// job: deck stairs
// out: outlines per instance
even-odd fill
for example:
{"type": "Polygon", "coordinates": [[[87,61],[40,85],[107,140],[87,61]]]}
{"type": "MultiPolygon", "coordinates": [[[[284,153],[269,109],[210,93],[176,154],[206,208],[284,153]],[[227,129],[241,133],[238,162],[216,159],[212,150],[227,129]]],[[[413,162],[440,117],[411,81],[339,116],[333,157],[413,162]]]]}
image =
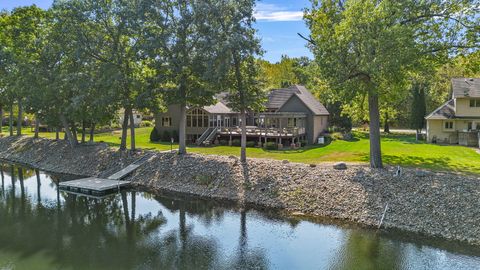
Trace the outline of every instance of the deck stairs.
{"type": "Polygon", "coordinates": [[[219,131],[219,129],[215,128],[213,130],[203,142],[204,145],[209,145],[213,142],[217,135],[219,131]]]}
{"type": "Polygon", "coordinates": [[[198,146],[202,145],[205,140],[210,134],[213,130],[214,128],[211,127],[206,130],[205,131],[196,141],[196,143],[198,146]]]}

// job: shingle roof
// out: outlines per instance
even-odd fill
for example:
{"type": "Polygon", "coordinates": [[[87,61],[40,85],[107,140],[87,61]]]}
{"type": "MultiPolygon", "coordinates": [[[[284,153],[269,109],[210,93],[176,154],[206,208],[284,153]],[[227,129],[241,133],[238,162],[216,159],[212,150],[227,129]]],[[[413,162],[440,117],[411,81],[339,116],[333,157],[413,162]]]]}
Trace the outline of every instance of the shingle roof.
{"type": "Polygon", "coordinates": [[[480,97],[480,78],[455,78],[453,79],[452,80],[452,84],[453,98],[471,97],[475,97],[476,98],[480,97]]]}
{"type": "Polygon", "coordinates": [[[299,85],[293,85],[288,88],[278,89],[271,91],[268,97],[268,101],[266,107],[271,110],[277,110],[281,108],[293,95],[297,96],[315,115],[329,115],[329,113],[325,107],[303,86],[299,85]]]}
{"type": "Polygon", "coordinates": [[[455,118],[455,104],[454,99],[451,99],[438,108],[429,115],[424,118],[427,119],[435,119],[440,120],[451,119],[455,118]]]}
{"type": "MultiPolygon", "coordinates": [[[[294,94],[311,110],[313,114],[318,115],[329,115],[329,113],[325,107],[303,86],[299,85],[294,85],[287,88],[277,89],[273,90],[269,93],[266,108],[270,110],[277,110],[281,108],[294,94]]],[[[221,114],[236,113],[228,107],[228,92],[221,92],[215,96],[218,102],[214,105],[204,106],[203,109],[210,113],[215,114],[221,114]]]]}
{"type": "Polygon", "coordinates": [[[234,113],[231,109],[221,102],[217,102],[216,104],[208,106],[204,106],[203,109],[212,114],[227,114],[234,113]]]}

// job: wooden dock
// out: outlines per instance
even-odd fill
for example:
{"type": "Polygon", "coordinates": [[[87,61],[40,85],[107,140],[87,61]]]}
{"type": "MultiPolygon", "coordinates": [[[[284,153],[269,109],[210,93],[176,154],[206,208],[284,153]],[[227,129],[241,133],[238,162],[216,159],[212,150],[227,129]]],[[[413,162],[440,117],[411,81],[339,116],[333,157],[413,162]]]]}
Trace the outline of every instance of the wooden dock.
{"type": "Polygon", "coordinates": [[[61,190],[69,191],[77,193],[81,193],[89,195],[103,195],[109,192],[119,190],[130,185],[130,181],[125,181],[105,179],[92,177],[93,178],[86,178],[75,180],[63,182],[58,183],[61,190]]]}
{"type": "Polygon", "coordinates": [[[130,182],[121,180],[145,163],[145,162],[154,155],[146,155],[119,171],[107,177],[106,179],[94,177],[79,179],[71,181],[59,182],[59,189],[72,193],[89,195],[96,196],[100,196],[108,194],[129,186],[130,182]]]}

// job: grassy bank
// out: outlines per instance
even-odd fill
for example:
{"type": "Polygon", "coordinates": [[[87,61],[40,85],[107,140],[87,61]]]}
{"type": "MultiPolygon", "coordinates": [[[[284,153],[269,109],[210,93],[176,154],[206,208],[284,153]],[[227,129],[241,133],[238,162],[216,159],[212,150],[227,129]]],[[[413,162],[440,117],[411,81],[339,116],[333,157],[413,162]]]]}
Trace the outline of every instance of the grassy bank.
{"type": "MultiPolygon", "coordinates": [[[[408,135],[387,135],[382,137],[382,151],[385,164],[425,168],[436,170],[472,173],[480,174],[480,156],[475,149],[459,146],[445,146],[428,144],[423,142],[416,142],[414,136],[408,135]]],[[[249,157],[258,158],[266,158],[282,160],[288,160],[292,162],[310,163],[331,162],[341,161],[366,163],[369,159],[369,144],[368,137],[363,133],[356,133],[356,139],[352,141],[337,140],[326,146],[312,146],[297,150],[290,150],[274,151],[257,148],[250,148],[246,151],[249,157]]],[[[136,141],[137,147],[162,151],[170,150],[170,142],[150,142],[149,137],[152,128],[137,128],[136,141]]],[[[204,147],[192,147],[187,150],[194,153],[221,155],[239,155],[239,148],[226,146],[204,147]]],[[[96,134],[95,141],[108,143],[115,148],[120,144],[120,131],[96,134]]],[[[54,138],[56,133],[41,133],[40,137],[54,138]]],[[[28,127],[23,133],[29,136],[34,134],[28,127]]],[[[172,148],[176,149],[178,145],[174,144],[172,148]]]]}

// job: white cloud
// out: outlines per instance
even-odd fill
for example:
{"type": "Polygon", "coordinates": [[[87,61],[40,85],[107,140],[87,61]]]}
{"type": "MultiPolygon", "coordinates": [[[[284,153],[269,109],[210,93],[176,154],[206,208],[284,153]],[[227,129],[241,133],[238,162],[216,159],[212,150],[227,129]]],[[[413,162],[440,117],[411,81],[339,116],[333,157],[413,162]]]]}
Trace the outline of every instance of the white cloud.
{"type": "Polygon", "coordinates": [[[293,11],[287,10],[283,7],[273,4],[268,4],[258,3],[255,9],[254,15],[257,21],[299,21],[303,19],[303,11],[293,11]]]}

